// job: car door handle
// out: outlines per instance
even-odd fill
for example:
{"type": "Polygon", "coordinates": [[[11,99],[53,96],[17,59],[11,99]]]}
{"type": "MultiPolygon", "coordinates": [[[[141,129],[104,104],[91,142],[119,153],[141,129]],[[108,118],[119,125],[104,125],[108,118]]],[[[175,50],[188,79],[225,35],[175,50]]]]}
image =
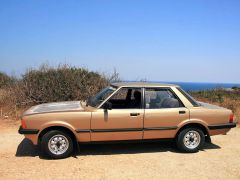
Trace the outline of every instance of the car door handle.
{"type": "Polygon", "coordinates": [[[139,116],[141,114],[139,113],[130,113],[130,116],[139,116]]]}
{"type": "Polygon", "coordinates": [[[184,111],[179,111],[179,114],[185,114],[187,112],[183,110],[184,111]]]}

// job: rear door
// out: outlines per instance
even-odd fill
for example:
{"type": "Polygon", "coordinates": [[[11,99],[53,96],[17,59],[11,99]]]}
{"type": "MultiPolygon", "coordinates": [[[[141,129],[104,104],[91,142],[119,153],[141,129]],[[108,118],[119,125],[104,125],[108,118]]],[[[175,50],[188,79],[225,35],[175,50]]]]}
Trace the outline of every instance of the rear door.
{"type": "Polygon", "coordinates": [[[173,138],[176,132],[177,126],[178,124],[184,120],[190,119],[189,118],[189,111],[183,104],[171,88],[163,88],[157,87],[155,88],[145,88],[145,105],[144,128],[144,132],[143,139],[173,138]]]}

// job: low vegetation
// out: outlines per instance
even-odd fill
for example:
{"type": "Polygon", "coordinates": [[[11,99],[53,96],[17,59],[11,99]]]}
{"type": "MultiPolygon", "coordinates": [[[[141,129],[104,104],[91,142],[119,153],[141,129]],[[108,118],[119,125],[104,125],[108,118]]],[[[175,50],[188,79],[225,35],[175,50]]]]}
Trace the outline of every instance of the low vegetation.
{"type": "Polygon", "coordinates": [[[72,67],[64,65],[57,68],[47,67],[49,66],[42,66],[40,69],[27,71],[23,76],[19,84],[22,89],[22,94],[24,97],[18,102],[20,103],[23,101],[29,101],[35,103],[33,104],[41,103],[58,101],[77,100],[81,99],[84,100],[107,85],[107,79],[100,74],[96,72],[88,71],[87,69],[81,68],[72,67]]]}
{"type": "Polygon", "coordinates": [[[3,117],[12,116],[18,118],[22,111],[30,106],[42,103],[60,101],[81,100],[85,100],[113,81],[119,81],[119,74],[114,70],[113,74],[109,75],[105,75],[98,72],[89,71],[88,69],[75,67],[67,65],[60,65],[57,67],[51,67],[47,65],[43,65],[36,69],[30,69],[25,72],[22,77],[18,79],[10,77],[3,73],[0,74],[0,108],[1,112],[0,116],[3,117]]]}
{"type": "MultiPolygon", "coordinates": [[[[47,65],[43,65],[36,69],[29,69],[18,79],[0,72],[0,118],[2,118],[10,116],[17,119],[22,112],[23,111],[33,105],[41,103],[58,101],[79,100],[85,100],[107,85],[111,82],[120,81],[119,75],[116,70],[108,76],[98,72],[89,71],[88,69],[65,65],[60,65],[57,67],[51,67],[47,65]]],[[[228,90],[222,89],[210,90],[206,91],[190,92],[192,96],[198,100],[222,106],[233,110],[237,118],[240,119],[240,88],[234,87],[228,90]]]]}
{"type": "Polygon", "coordinates": [[[12,85],[15,80],[13,77],[11,77],[6,74],[2,72],[0,72],[0,89],[5,88],[12,85]]]}

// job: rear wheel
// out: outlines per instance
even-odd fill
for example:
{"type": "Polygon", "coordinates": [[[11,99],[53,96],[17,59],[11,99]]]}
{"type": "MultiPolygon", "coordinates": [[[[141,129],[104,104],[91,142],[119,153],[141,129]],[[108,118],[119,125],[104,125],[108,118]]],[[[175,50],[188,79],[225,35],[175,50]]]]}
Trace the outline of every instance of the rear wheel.
{"type": "Polygon", "coordinates": [[[198,151],[203,145],[205,141],[205,136],[202,130],[198,128],[187,128],[185,129],[184,129],[178,134],[177,139],[177,146],[182,152],[193,153],[198,151]]]}
{"type": "Polygon", "coordinates": [[[52,130],[43,135],[41,142],[41,149],[46,156],[54,159],[58,159],[65,158],[71,155],[71,154],[73,150],[73,142],[70,136],[65,132],[57,130],[52,130]]]}

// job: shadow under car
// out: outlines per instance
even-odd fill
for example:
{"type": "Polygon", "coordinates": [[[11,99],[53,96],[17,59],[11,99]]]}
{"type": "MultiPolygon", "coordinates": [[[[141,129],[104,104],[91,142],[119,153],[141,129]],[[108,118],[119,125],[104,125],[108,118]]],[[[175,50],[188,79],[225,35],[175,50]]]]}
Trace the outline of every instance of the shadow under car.
{"type": "MultiPolygon", "coordinates": [[[[182,153],[177,150],[175,143],[173,142],[175,141],[161,141],[147,142],[143,142],[139,141],[141,142],[128,143],[122,142],[115,143],[93,144],[79,144],[79,152],[77,152],[73,153],[73,157],[88,155],[105,155],[124,154],[128,154],[149,153],[165,152],[182,153]]],[[[44,159],[38,146],[34,145],[33,145],[31,141],[25,138],[24,138],[18,146],[17,149],[16,153],[16,157],[32,157],[39,156],[39,158],[44,159]]],[[[207,149],[220,149],[221,147],[215,144],[206,142],[201,150],[202,151],[206,150],[207,149]]]]}

